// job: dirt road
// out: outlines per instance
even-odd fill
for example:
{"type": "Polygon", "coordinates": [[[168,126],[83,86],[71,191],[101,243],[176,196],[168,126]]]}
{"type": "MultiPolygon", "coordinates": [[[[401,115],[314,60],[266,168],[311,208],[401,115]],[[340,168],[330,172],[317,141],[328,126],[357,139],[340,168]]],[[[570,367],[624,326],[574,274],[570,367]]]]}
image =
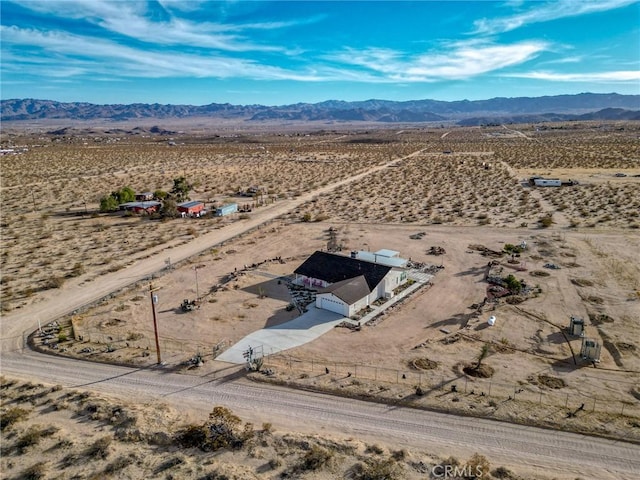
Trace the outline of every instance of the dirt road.
{"type": "Polygon", "coordinates": [[[529,472],[557,478],[612,479],[636,479],[640,473],[639,448],[632,444],[487,420],[468,418],[385,405],[255,384],[232,378],[184,375],[165,372],[160,369],[134,369],[47,356],[45,364],[42,355],[26,351],[3,355],[2,374],[44,382],[55,382],[67,387],[86,389],[130,399],[135,397],[139,402],[159,400],[180,407],[193,409],[205,416],[214,405],[223,405],[257,425],[269,420],[279,430],[339,434],[356,437],[400,448],[406,447],[417,448],[440,455],[467,458],[476,451],[488,457],[493,465],[516,466],[529,472]]]}

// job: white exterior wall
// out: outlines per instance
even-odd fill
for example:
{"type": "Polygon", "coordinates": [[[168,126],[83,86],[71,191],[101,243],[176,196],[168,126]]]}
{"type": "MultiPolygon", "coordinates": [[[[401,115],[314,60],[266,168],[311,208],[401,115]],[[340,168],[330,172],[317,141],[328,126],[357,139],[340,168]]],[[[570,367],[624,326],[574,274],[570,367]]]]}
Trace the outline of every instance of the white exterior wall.
{"type": "Polygon", "coordinates": [[[534,181],[534,185],[543,187],[548,186],[556,186],[560,187],[561,185],[561,180],[557,179],[535,179],[534,181]]]}
{"type": "Polygon", "coordinates": [[[377,295],[376,299],[381,297],[385,297],[386,293],[393,293],[394,289],[406,282],[407,279],[406,272],[402,270],[391,270],[380,283],[374,291],[377,295]]]}
{"type": "Polygon", "coordinates": [[[334,312],[342,315],[346,317],[350,316],[350,307],[344,302],[337,297],[330,293],[320,294],[316,296],[316,307],[322,309],[334,312]]]}

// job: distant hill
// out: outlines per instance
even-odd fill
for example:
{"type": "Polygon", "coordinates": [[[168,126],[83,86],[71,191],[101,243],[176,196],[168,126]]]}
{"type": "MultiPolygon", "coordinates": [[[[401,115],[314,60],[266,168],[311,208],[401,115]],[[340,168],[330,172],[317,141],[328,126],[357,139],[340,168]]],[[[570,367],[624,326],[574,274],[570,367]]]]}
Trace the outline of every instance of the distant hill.
{"type": "Polygon", "coordinates": [[[473,101],[465,100],[457,101],[417,100],[400,102],[374,99],[365,101],[351,102],[332,100],[313,104],[303,103],[281,106],[211,104],[202,106],[147,104],[123,104],[101,105],[79,102],[65,103],[47,100],[27,99],[1,100],[1,121],[17,121],[47,119],[92,120],[110,120],[115,121],[148,118],[166,119],[175,118],[204,117],[254,122],[269,121],[285,121],[298,122],[321,121],[352,122],[362,121],[394,123],[454,121],[466,125],[511,122],[515,123],[581,119],[586,120],[638,120],[640,108],[640,95],[599,94],[581,93],[583,94],[535,97],[499,98],[473,101]]]}

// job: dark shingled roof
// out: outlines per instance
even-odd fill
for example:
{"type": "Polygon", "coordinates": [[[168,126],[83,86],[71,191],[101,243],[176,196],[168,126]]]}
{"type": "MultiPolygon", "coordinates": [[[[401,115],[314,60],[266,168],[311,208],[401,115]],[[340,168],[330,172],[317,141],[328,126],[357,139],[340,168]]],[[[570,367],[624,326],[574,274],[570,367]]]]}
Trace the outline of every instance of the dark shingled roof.
{"type": "Polygon", "coordinates": [[[367,296],[371,291],[368,287],[364,276],[362,275],[357,277],[332,284],[325,288],[319,290],[317,294],[331,293],[346,303],[350,305],[367,296]]]}
{"type": "Polygon", "coordinates": [[[323,280],[329,283],[335,283],[354,278],[362,275],[365,279],[370,292],[379,284],[392,268],[391,266],[382,265],[364,261],[341,255],[333,254],[325,252],[316,251],[301,265],[293,273],[317,279],[323,280]]]}

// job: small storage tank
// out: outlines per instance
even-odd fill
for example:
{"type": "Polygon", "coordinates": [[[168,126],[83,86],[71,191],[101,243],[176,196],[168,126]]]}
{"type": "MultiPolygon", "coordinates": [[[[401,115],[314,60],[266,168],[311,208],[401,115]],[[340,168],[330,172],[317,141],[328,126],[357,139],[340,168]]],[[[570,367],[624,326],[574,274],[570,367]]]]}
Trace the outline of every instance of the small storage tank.
{"type": "Polygon", "coordinates": [[[572,316],[570,319],[569,334],[575,336],[584,336],[584,320],[580,318],[574,317],[572,316]]]}
{"type": "Polygon", "coordinates": [[[581,354],[582,359],[587,360],[593,362],[600,362],[601,345],[596,340],[583,337],[582,343],[581,354]]]}
{"type": "Polygon", "coordinates": [[[488,322],[487,322],[489,326],[494,326],[496,321],[496,317],[492,315],[492,316],[489,317],[488,322]]]}

